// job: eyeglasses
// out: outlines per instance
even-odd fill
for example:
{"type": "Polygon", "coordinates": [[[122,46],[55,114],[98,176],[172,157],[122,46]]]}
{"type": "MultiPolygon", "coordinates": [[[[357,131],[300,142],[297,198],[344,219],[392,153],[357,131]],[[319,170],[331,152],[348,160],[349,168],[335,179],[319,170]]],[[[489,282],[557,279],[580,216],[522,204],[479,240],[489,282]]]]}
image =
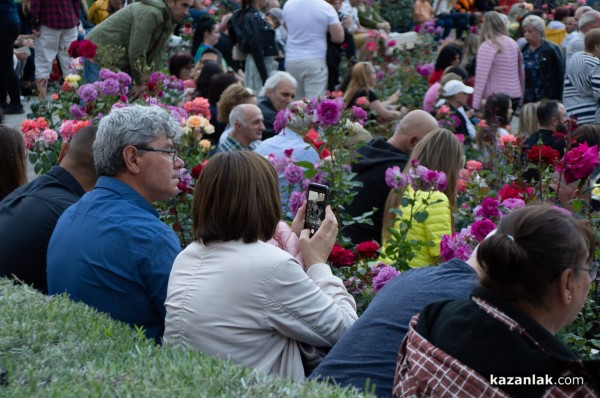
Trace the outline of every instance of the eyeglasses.
{"type": "Polygon", "coordinates": [[[580,268],[581,270],[586,271],[589,273],[590,278],[592,281],[596,280],[598,276],[599,264],[597,261],[592,261],[590,264],[590,268],[580,268]]]}
{"type": "Polygon", "coordinates": [[[157,152],[169,154],[172,154],[172,160],[174,163],[177,159],[177,149],[175,148],[171,149],[157,148],[148,147],[140,146],[134,146],[137,150],[153,152],[157,152]]]}

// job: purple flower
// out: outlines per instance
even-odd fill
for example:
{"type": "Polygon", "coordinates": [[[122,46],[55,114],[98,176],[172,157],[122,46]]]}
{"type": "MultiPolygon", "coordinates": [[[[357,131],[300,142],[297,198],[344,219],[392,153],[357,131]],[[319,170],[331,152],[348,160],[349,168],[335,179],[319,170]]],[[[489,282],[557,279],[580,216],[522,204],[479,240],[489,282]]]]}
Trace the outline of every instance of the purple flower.
{"type": "MultiPolygon", "coordinates": [[[[445,173],[432,170],[429,170],[423,174],[422,179],[425,183],[425,185],[431,187],[428,189],[441,191],[445,190],[447,186],[447,182],[445,173]]],[[[421,167],[423,166],[418,166],[421,167]]]]}
{"type": "Polygon", "coordinates": [[[160,102],[158,98],[154,97],[147,97],[145,100],[146,104],[149,105],[154,105],[159,106],[160,104],[160,102]]]}
{"type": "Polygon", "coordinates": [[[131,78],[127,73],[123,72],[118,72],[117,74],[117,78],[121,85],[125,87],[128,87],[130,84],[131,86],[132,80],[131,78]]]}
{"type": "Polygon", "coordinates": [[[179,185],[178,183],[179,188],[183,191],[191,186],[192,180],[191,174],[184,168],[182,168],[178,170],[179,185]]]}
{"type": "Polygon", "coordinates": [[[287,119],[288,113],[287,109],[283,108],[285,109],[280,110],[277,114],[273,124],[274,130],[277,134],[284,130],[285,127],[287,123],[287,119]]]}
{"type": "Polygon", "coordinates": [[[444,30],[443,27],[439,26],[435,28],[435,34],[440,35],[442,34],[444,30]]]}
{"type": "Polygon", "coordinates": [[[118,94],[120,90],[120,86],[118,80],[112,78],[108,78],[103,81],[101,91],[103,95],[113,96],[118,94]]]}
{"type": "Polygon", "coordinates": [[[119,78],[118,74],[108,69],[101,69],[99,73],[99,76],[101,80],[113,79],[118,80],[119,78]]]}
{"type": "Polygon", "coordinates": [[[98,93],[94,85],[92,84],[85,84],[80,87],[78,91],[78,94],[82,101],[87,102],[91,102],[97,99],[98,95],[98,93]]]}
{"type": "Polygon", "coordinates": [[[388,266],[383,266],[379,271],[377,275],[373,279],[373,290],[376,292],[380,291],[385,285],[396,277],[400,272],[392,267],[388,266]]]}
{"type": "Polygon", "coordinates": [[[408,175],[401,172],[399,166],[394,166],[387,169],[385,175],[385,181],[388,186],[392,189],[401,190],[405,188],[410,182],[410,179],[408,175]]]}
{"type": "Polygon", "coordinates": [[[69,109],[69,111],[74,118],[78,120],[82,119],[86,114],[77,104],[73,104],[69,109]]]}
{"type": "Polygon", "coordinates": [[[463,228],[459,233],[455,232],[451,235],[445,235],[440,242],[440,256],[444,261],[448,261],[454,258],[460,259],[464,261],[468,260],[477,244],[477,241],[471,232],[471,226],[467,228],[463,228]]]}
{"type": "Polygon", "coordinates": [[[279,174],[283,174],[287,166],[292,160],[291,158],[285,157],[278,157],[274,154],[270,154],[266,157],[273,166],[277,172],[279,174]]]}
{"type": "Polygon", "coordinates": [[[431,25],[427,26],[426,29],[427,33],[432,34],[435,32],[435,27],[431,25]]]}
{"type": "Polygon", "coordinates": [[[525,202],[522,199],[510,198],[503,201],[502,200],[501,206],[502,206],[507,210],[515,210],[525,206],[525,202]]]}
{"type": "Polygon", "coordinates": [[[166,77],[166,75],[161,72],[153,72],[149,77],[148,81],[155,84],[161,81],[165,81],[164,80],[166,77]]]}
{"type": "Polygon", "coordinates": [[[471,233],[474,235],[478,242],[480,242],[491,232],[496,229],[496,225],[490,220],[486,218],[477,221],[471,225],[471,233]]]}
{"type": "Polygon", "coordinates": [[[293,216],[295,216],[298,210],[302,205],[305,200],[305,194],[301,192],[295,191],[293,191],[290,196],[289,201],[289,203],[288,207],[293,216]]]}
{"type": "Polygon", "coordinates": [[[352,108],[353,116],[359,123],[363,124],[365,120],[368,116],[367,112],[363,109],[361,107],[353,106],[352,108]]]}
{"type": "Polygon", "coordinates": [[[498,208],[500,204],[497,200],[487,197],[483,201],[481,205],[476,207],[474,210],[474,216],[477,218],[491,218],[500,217],[500,212],[498,208]]]}
{"type": "Polygon", "coordinates": [[[188,113],[183,108],[175,106],[169,105],[165,107],[170,111],[171,115],[175,118],[175,120],[179,122],[183,119],[187,119],[188,117],[188,113]]]}
{"type": "Polygon", "coordinates": [[[378,81],[379,81],[383,80],[385,76],[385,72],[382,70],[380,70],[376,72],[376,77],[378,81]]]}
{"type": "Polygon", "coordinates": [[[461,124],[462,122],[460,118],[456,115],[451,115],[450,118],[452,120],[454,127],[454,128],[458,128],[461,124]]]}
{"type": "Polygon", "coordinates": [[[317,122],[321,124],[328,125],[332,125],[336,124],[339,120],[341,115],[341,111],[337,101],[325,99],[320,103],[318,108],[316,112],[317,122]]]}
{"type": "Polygon", "coordinates": [[[286,179],[289,184],[296,184],[301,182],[304,176],[304,172],[302,168],[292,163],[289,163],[285,169],[284,171],[284,175],[286,179]]]}

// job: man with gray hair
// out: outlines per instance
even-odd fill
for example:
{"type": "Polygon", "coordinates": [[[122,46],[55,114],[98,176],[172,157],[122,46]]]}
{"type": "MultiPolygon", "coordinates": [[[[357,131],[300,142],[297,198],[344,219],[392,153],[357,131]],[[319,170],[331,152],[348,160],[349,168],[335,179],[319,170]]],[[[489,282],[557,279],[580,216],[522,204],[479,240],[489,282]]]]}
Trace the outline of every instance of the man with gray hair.
{"type": "Polygon", "coordinates": [[[258,99],[257,106],[261,109],[264,118],[265,130],[262,135],[264,140],[271,138],[276,134],[273,126],[277,113],[288,106],[294,99],[296,93],[297,81],[290,73],[279,71],[273,74],[267,79],[258,99]]]}
{"type": "Polygon", "coordinates": [[[364,185],[357,189],[353,202],[346,209],[348,214],[355,218],[367,212],[377,209],[372,216],[373,224],[353,224],[344,229],[344,234],[350,238],[354,244],[374,240],[381,243],[381,236],[385,203],[390,190],[385,181],[385,172],[389,167],[398,166],[403,170],[414,147],[425,135],[439,127],[436,119],[427,112],[420,110],[415,110],[408,113],[399,123],[392,137],[386,140],[381,137],[374,139],[356,150],[356,157],[357,161],[352,164],[352,171],[357,174],[354,179],[364,185]]]}
{"type": "Polygon", "coordinates": [[[591,30],[596,28],[600,28],[600,12],[594,10],[586,12],[579,18],[578,23],[579,32],[570,40],[567,49],[566,58],[567,56],[567,63],[570,59],[576,52],[584,51],[584,38],[586,33],[591,30]]]}
{"type": "Polygon", "coordinates": [[[93,147],[94,162],[99,178],[94,189],[65,211],[59,219],[49,242],[47,260],[48,290],[50,294],[68,293],[73,300],[80,301],[134,327],[142,328],[147,337],[159,340],[164,331],[165,302],[168,280],[173,263],[181,248],[178,239],[172,229],[159,220],[157,212],[150,203],[174,197],[178,192],[178,172],[185,165],[177,155],[176,145],[181,135],[181,128],[168,112],[158,107],[135,105],[114,110],[101,120],[93,147]]]}
{"type": "Polygon", "coordinates": [[[253,150],[259,144],[262,137],[262,133],[265,128],[263,121],[263,116],[261,110],[256,105],[250,104],[240,104],[233,108],[229,116],[229,124],[233,128],[229,136],[226,137],[224,141],[219,144],[216,152],[230,152],[236,150],[253,150]]]}

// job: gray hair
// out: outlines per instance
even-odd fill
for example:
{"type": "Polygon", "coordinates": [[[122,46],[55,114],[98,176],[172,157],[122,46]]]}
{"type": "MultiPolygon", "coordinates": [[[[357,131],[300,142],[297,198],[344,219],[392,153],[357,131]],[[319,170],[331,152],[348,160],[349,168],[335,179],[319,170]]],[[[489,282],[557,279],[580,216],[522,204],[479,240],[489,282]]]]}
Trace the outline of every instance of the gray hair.
{"type": "Polygon", "coordinates": [[[541,33],[543,37],[546,29],[546,25],[544,21],[541,17],[534,15],[529,15],[523,20],[522,24],[522,28],[528,27],[536,30],[541,33]]]}
{"type": "Polygon", "coordinates": [[[260,93],[260,96],[264,96],[267,90],[274,90],[279,84],[283,80],[288,80],[296,90],[297,86],[297,81],[290,73],[282,71],[277,71],[270,76],[266,81],[260,93]]]}
{"type": "Polygon", "coordinates": [[[583,14],[579,20],[578,23],[579,30],[583,30],[588,25],[596,21],[600,20],[600,12],[593,10],[594,11],[589,11],[583,14]]]}
{"type": "Polygon", "coordinates": [[[245,114],[245,105],[249,105],[247,104],[239,104],[232,109],[229,115],[229,124],[231,128],[235,128],[235,123],[236,121],[243,125],[244,126],[246,125],[245,114]]]}
{"type": "Polygon", "coordinates": [[[130,145],[137,146],[146,146],[159,137],[165,135],[175,143],[179,141],[182,131],[181,127],[167,111],[157,106],[149,106],[134,105],[125,107],[113,109],[108,115],[101,119],[93,146],[94,162],[98,176],[116,176],[124,171],[126,167],[122,152],[124,148],[130,145]]]}

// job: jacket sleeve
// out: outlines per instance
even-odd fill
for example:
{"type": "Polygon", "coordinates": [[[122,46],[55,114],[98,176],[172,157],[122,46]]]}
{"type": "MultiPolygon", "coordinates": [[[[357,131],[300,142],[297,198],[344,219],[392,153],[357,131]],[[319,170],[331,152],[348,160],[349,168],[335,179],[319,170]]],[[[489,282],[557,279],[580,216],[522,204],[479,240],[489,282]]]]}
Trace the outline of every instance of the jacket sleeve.
{"type": "Polygon", "coordinates": [[[32,28],[36,30],[40,30],[40,20],[39,22],[40,14],[41,0],[30,0],[30,18],[32,22],[32,28]]]}
{"type": "Polygon", "coordinates": [[[472,104],[474,109],[480,109],[481,103],[488,80],[494,58],[497,52],[496,46],[485,41],[480,47],[477,54],[476,67],[474,90],[473,100],[472,104]]]}
{"type": "Polygon", "coordinates": [[[130,35],[130,39],[128,49],[129,61],[134,82],[138,82],[140,77],[140,71],[138,65],[138,61],[142,68],[149,63],[147,56],[154,33],[157,29],[161,29],[164,22],[162,16],[152,12],[146,11],[131,19],[132,23],[130,35]]]}
{"type": "Polygon", "coordinates": [[[435,245],[432,247],[428,247],[428,251],[431,257],[436,258],[440,256],[440,243],[443,236],[452,233],[451,215],[448,198],[441,192],[434,192],[431,197],[430,202],[438,202],[427,207],[427,210],[429,214],[425,224],[426,234],[426,240],[432,241],[435,245]]]}
{"type": "Polygon", "coordinates": [[[303,259],[300,250],[299,239],[293,231],[286,222],[280,221],[277,225],[275,233],[272,239],[268,241],[268,243],[280,248],[288,253],[294,257],[300,264],[304,269],[303,259]]]}
{"type": "Polygon", "coordinates": [[[251,31],[245,30],[244,33],[249,39],[249,53],[253,58],[258,71],[264,84],[268,77],[268,73],[266,67],[263,49],[263,36],[264,22],[258,18],[256,14],[250,13],[245,16],[245,18],[251,18],[249,23],[245,24],[251,31]]]}
{"type": "Polygon", "coordinates": [[[274,270],[272,275],[265,288],[266,297],[265,319],[268,324],[284,335],[292,339],[318,347],[332,347],[343,334],[357,319],[355,300],[346,290],[341,280],[332,274],[328,264],[315,264],[305,273],[299,265],[291,258],[280,262],[274,270]]]}
{"type": "Polygon", "coordinates": [[[359,9],[358,14],[360,24],[365,28],[370,29],[377,29],[377,23],[384,22],[381,16],[377,14],[374,10],[370,10],[370,14],[366,11],[364,12],[359,9]]]}

